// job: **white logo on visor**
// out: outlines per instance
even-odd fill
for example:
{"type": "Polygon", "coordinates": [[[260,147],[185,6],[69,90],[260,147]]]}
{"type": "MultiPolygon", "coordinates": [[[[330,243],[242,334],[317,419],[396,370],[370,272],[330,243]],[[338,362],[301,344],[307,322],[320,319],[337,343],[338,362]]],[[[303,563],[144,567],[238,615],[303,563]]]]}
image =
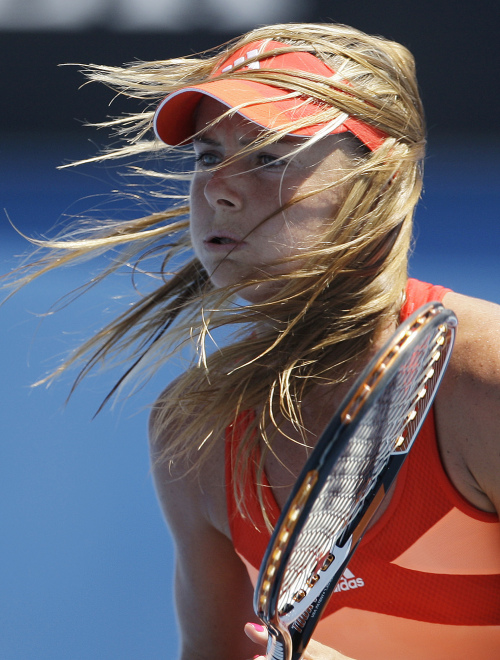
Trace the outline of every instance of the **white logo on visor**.
{"type": "MultiPolygon", "coordinates": [[[[225,73],[242,64],[247,60],[257,56],[259,53],[259,49],[253,49],[245,54],[245,56],[237,58],[232,64],[225,67],[221,70],[221,73],[225,73]]],[[[260,63],[258,60],[247,65],[247,68],[258,69],[260,68],[260,63]]]]}

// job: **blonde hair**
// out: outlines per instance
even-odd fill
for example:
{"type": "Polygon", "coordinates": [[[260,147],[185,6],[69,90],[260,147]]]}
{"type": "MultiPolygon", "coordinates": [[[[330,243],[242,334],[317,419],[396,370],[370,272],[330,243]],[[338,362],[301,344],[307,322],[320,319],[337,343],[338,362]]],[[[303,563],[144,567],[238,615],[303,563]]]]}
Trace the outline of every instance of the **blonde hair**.
{"type": "MultiPolygon", "coordinates": [[[[84,69],[88,79],[106,84],[122,95],[147,101],[145,110],[100,124],[114,130],[124,145],[101,154],[93,160],[113,160],[132,155],[179,155],[179,148],[170,148],[150,137],[154,110],[161,99],[180,88],[206,81],[221,60],[246,44],[263,39],[279,40],[292,50],[312,52],[339,74],[334,80],[300,73],[235,68],[221,75],[226,78],[258,77],[258,81],[295,91],[323,103],[319,121],[329,122],[343,112],[381,129],[388,137],[379,149],[353,159],[353,166],[340,180],[348,192],[326,235],[290,275],[274,277],[281,283],[278,291],[262,304],[234,304],[234,297],[249,281],[218,290],[211,285],[208,274],[192,254],[189,233],[189,206],[187,197],[174,192],[168,195],[168,209],[130,221],[95,223],[83,237],[81,226],[42,246],[51,250],[17,281],[22,284],[54,268],[105,250],[122,250],[113,264],[98,277],[105,277],[124,264],[141,261],[152,252],[159,260],[159,266],[151,271],[161,282],[84,344],[55,372],[55,376],[74,364],[84,362],[77,383],[96,365],[125,357],[130,362],[123,380],[137,375],[141,367],[157,368],[192,339],[198,346],[198,360],[156,401],[153,430],[162,458],[195,467],[244,410],[257,411],[238,448],[238,478],[234,479],[237,499],[244,510],[242,485],[260,437],[272,452],[272,428],[279,426],[278,417],[290,420],[305,442],[300,402],[315,383],[340,383],[351,377],[388,319],[396,319],[403,300],[414,209],[421,192],[425,131],[412,54],[400,44],[337,24],[286,24],[258,28],[216,50],[199,55],[154,62],[136,62],[122,68],[90,65],[84,69]],[[206,345],[213,328],[236,327],[235,340],[209,354],[206,345]]],[[[183,178],[183,174],[165,174],[142,168],[139,172],[166,184],[183,178]]],[[[273,143],[279,136],[268,131],[263,139],[273,143]]],[[[265,451],[257,469],[262,471],[265,451]]]]}

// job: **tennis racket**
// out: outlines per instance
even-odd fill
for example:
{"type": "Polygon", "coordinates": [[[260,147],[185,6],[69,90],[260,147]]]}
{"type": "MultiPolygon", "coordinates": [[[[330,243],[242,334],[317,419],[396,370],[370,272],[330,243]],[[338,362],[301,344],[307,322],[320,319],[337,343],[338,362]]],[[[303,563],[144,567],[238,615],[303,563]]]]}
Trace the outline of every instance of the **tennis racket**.
{"type": "Polygon", "coordinates": [[[267,650],[267,660],[299,660],[334,589],[371,519],[398,473],[429,410],[449,360],[453,344],[457,322],[455,315],[438,303],[428,303],[407,319],[372,360],[357,380],[321,436],[299,477],[276,526],[262,562],[254,596],[254,610],[269,630],[269,640],[267,650]]]}

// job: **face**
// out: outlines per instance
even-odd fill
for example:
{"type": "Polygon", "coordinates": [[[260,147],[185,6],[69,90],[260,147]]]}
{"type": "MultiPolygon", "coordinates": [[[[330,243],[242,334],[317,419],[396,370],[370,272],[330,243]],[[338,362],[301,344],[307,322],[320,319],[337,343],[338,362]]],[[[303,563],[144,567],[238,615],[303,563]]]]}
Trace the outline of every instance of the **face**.
{"type": "MultiPolygon", "coordinates": [[[[345,150],[340,147],[339,136],[329,136],[296,154],[291,155],[304,141],[300,138],[289,137],[231,162],[231,158],[260,135],[260,127],[238,115],[224,119],[211,128],[209,124],[228,109],[222,104],[208,97],[200,103],[197,114],[196,131],[206,129],[194,143],[196,155],[196,168],[190,190],[191,206],[190,231],[195,252],[216,287],[232,285],[249,278],[290,273],[301,264],[296,260],[285,260],[304,254],[319,241],[334,218],[345,193],[339,186],[329,190],[321,189],[344,176],[351,162],[345,150]],[[316,190],[320,192],[298,202],[283,211],[278,210],[291,200],[316,190]]],[[[239,295],[251,302],[263,302],[276,288],[276,284],[265,282],[246,287],[239,295]]]]}

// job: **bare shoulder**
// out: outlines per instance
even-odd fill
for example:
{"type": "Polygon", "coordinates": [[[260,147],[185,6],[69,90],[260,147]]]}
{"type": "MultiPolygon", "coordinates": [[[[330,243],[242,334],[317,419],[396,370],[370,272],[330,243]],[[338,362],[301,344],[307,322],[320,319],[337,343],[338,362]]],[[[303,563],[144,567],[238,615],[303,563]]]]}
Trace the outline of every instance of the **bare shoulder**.
{"type": "Polygon", "coordinates": [[[484,408],[487,401],[492,402],[497,395],[500,384],[500,305],[482,300],[454,293],[447,293],[444,299],[444,304],[455,312],[458,319],[458,327],[455,346],[450,367],[450,373],[453,377],[457,386],[467,393],[469,403],[484,408]]]}
{"type": "Polygon", "coordinates": [[[476,343],[487,341],[498,340],[500,336],[500,305],[484,300],[463,295],[453,292],[449,292],[444,297],[443,304],[454,311],[459,321],[459,332],[457,336],[457,347],[467,342],[470,348],[473,348],[475,353],[485,350],[486,346],[476,343]]]}
{"type": "Polygon", "coordinates": [[[500,420],[500,306],[493,303],[449,292],[444,299],[443,304],[454,311],[458,319],[457,337],[449,368],[438,395],[436,407],[441,450],[444,462],[450,477],[462,494],[475,506],[486,511],[498,511],[500,507],[500,420]]]}
{"type": "MultiPolygon", "coordinates": [[[[157,421],[162,403],[175,385],[175,381],[162,392],[153,408],[150,417],[149,425],[150,453],[153,477],[159,501],[168,523],[175,535],[177,525],[192,529],[197,520],[198,525],[208,524],[229,537],[225,499],[224,458],[224,438],[217,439],[207,456],[196,455],[196,449],[192,461],[174,461],[168,458],[168,447],[171,434],[177,431],[166,429],[158,432],[157,421]]],[[[196,448],[201,441],[193,438],[193,444],[196,448]]]]}

